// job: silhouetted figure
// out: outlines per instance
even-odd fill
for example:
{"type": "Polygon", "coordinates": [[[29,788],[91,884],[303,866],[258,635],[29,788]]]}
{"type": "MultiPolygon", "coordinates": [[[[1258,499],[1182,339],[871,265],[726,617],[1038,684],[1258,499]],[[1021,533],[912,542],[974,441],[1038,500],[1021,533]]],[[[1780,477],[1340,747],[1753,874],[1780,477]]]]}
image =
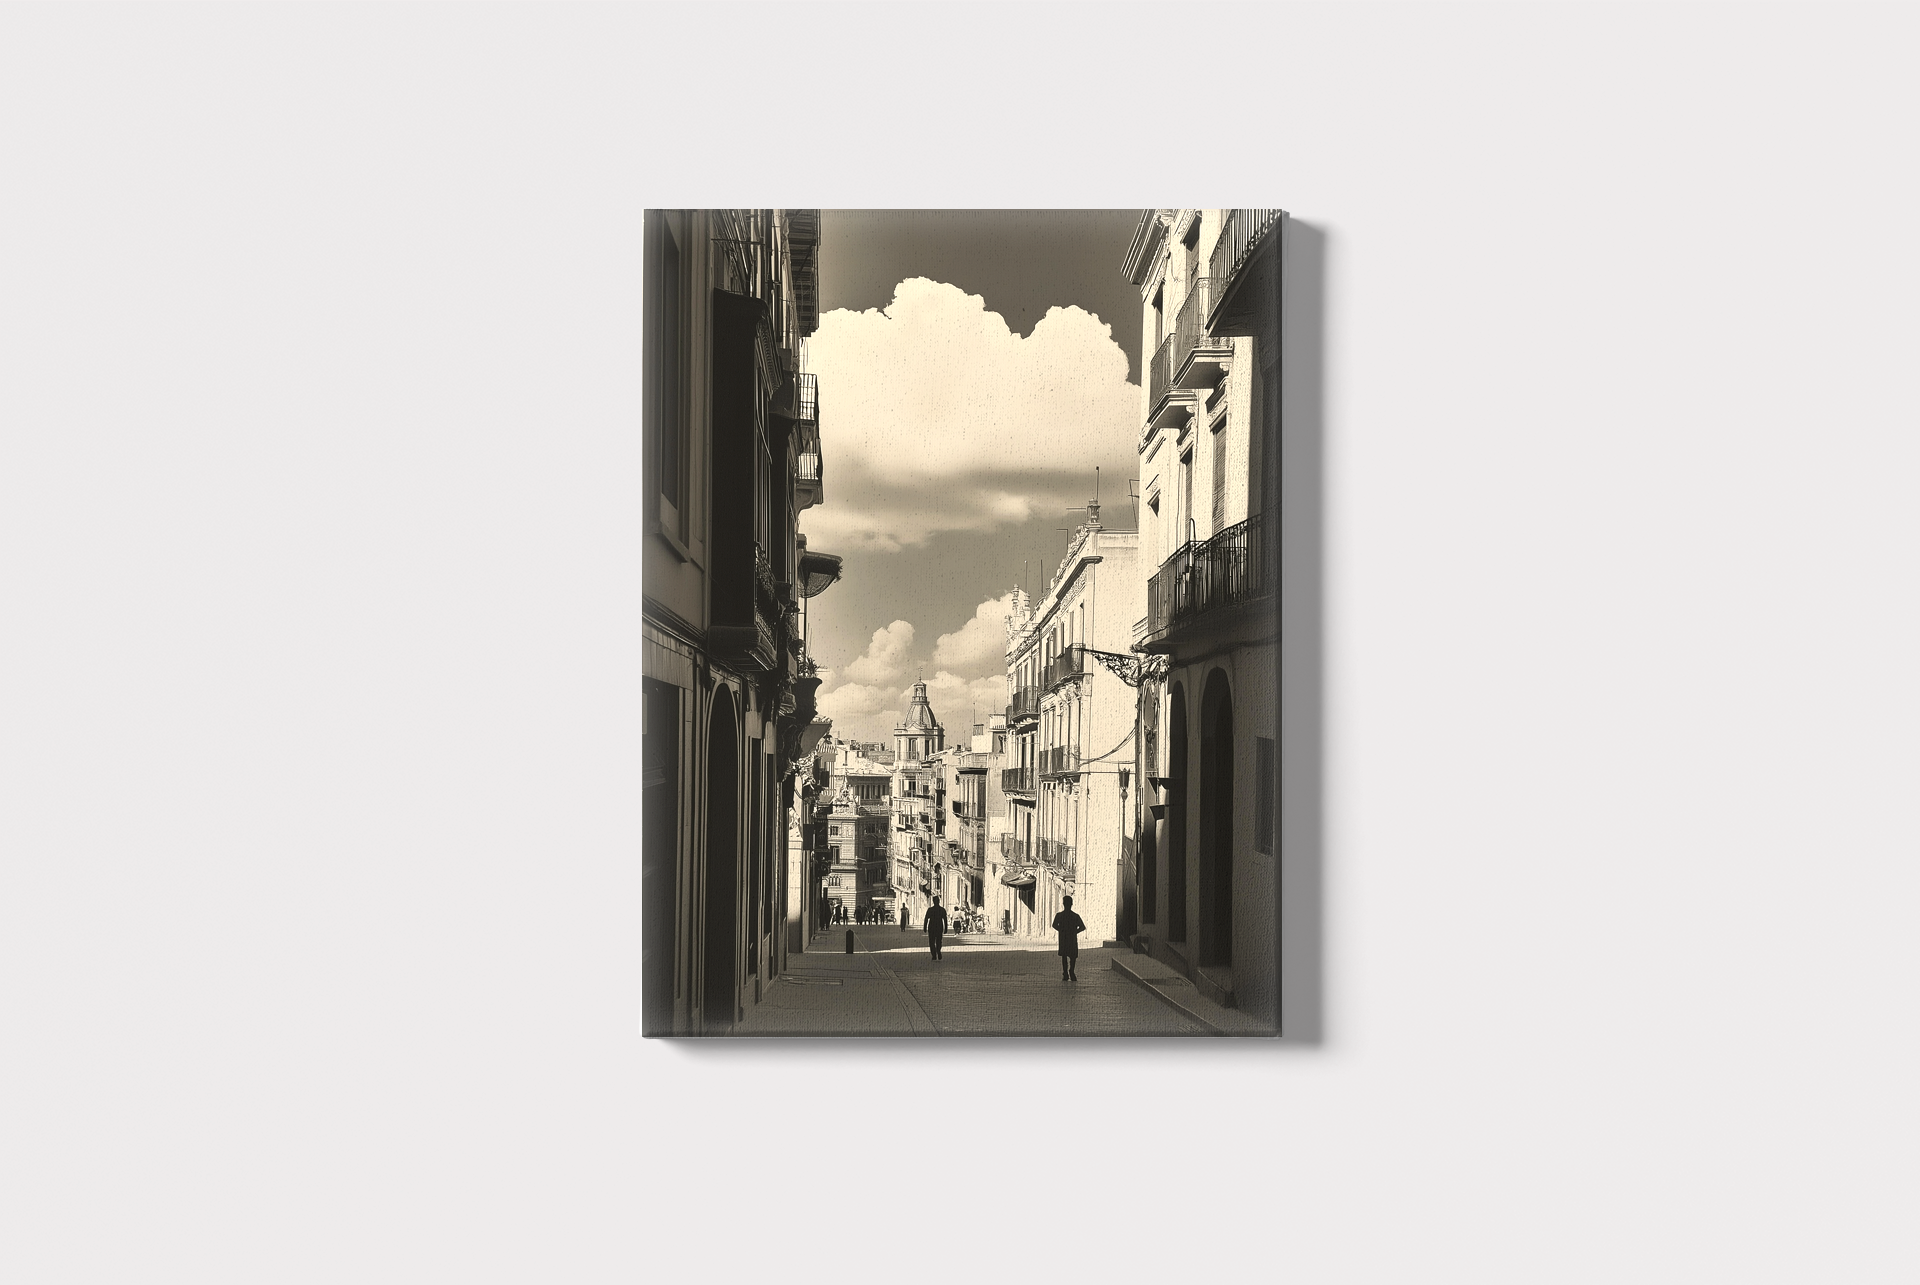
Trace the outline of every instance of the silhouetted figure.
{"type": "Polygon", "coordinates": [[[941,957],[942,941],[947,923],[947,914],[936,897],[925,916],[924,924],[927,934],[932,959],[938,961],[941,957]]]}
{"type": "Polygon", "coordinates": [[[1077,980],[1078,934],[1086,930],[1086,925],[1079,915],[1072,910],[1072,896],[1068,895],[1063,897],[1064,908],[1053,918],[1052,927],[1058,934],[1063,981],[1077,980]]]}
{"type": "Polygon", "coordinates": [[[910,916],[908,906],[903,903],[899,909],[899,925],[901,933],[907,931],[910,921],[910,916]]]}

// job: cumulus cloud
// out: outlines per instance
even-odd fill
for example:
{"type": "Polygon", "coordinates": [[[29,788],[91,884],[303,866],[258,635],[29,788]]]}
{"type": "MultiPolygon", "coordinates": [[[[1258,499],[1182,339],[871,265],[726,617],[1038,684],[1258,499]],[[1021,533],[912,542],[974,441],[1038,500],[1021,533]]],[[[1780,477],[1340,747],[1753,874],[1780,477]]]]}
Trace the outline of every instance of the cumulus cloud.
{"type": "Polygon", "coordinates": [[[987,722],[991,714],[1003,710],[1007,700],[1004,667],[1005,622],[1013,597],[1012,592],[978,603],[971,618],[955,631],[939,635],[929,657],[915,651],[916,630],[908,620],[897,620],[873,633],[863,654],[837,671],[828,671],[817,703],[822,715],[832,718],[838,735],[866,740],[887,739],[909,705],[914,675],[924,673],[930,705],[956,745],[970,734],[970,721],[987,722]]]}
{"type": "Polygon", "coordinates": [[[914,626],[906,620],[895,620],[885,627],[875,630],[864,653],[846,666],[835,678],[857,684],[890,684],[903,674],[915,634],[914,626]]]}
{"type": "Polygon", "coordinates": [[[958,631],[942,635],[936,640],[932,660],[937,665],[972,673],[1003,669],[1006,643],[1005,622],[1011,609],[1013,595],[1011,591],[1005,595],[982,602],[973,615],[958,631]]]}
{"type": "Polygon", "coordinates": [[[1027,336],[1016,335],[981,297],[924,277],[900,282],[887,309],[827,312],[809,343],[809,367],[819,377],[828,502],[804,514],[803,527],[818,547],[893,550],[922,543],[940,531],[986,531],[1085,500],[1096,464],[1119,496],[1136,467],[1141,408],[1139,387],[1128,380],[1128,360],[1107,323],[1078,307],[1052,307],[1027,336]]]}

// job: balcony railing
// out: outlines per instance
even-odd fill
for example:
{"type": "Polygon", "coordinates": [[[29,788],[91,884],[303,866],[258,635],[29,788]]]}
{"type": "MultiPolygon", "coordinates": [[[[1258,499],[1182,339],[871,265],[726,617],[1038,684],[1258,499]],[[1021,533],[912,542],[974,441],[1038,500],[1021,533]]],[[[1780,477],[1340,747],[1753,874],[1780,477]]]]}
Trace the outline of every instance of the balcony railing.
{"type": "Polygon", "coordinates": [[[804,483],[818,483],[821,479],[821,455],[816,452],[807,452],[796,457],[795,475],[797,481],[804,483]]]}
{"type": "Polygon", "coordinates": [[[1041,688],[1035,686],[1022,686],[1013,691],[1013,702],[1007,707],[1007,719],[1010,724],[1017,720],[1036,718],[1040,711],[1041,688]]]}
{"type": "Polygon", "coordinates": [[[795,328],[800,337],[810,336],[818,327],[818,251],[820,240],[820,209],[800,210],[786,210],[788,238],[792,265],[792,282],[795,304],[795,328]]]}
{"type": "Polygon", "coordinates": [[[1002,790],[1008,793],[1034,793],[1033,774],[1029,769],[1019,767],[1003,768],[1002,775],[1002,790]]]}
{"type": "Polygon", "coordinates": [[[818,399],[817,376],[811,373],[795,374],[797,418],[802,421],[818,423],[818,399]]]}
{"type": "Polygon", "coordinates": [[[1226,211],[1223,227],[1210,257],[1208,276],[1213,280],[1216,290],[1208,305],[1210,311],[1217,308],[1233,277],[1245,263],[1260,240],[1275,223],[1283,212],[1278,209],[1231,209],[1226,211]]]}
{"type": "Polygon", "coordinates": [[[1271,592],[1264,549],[1264,515],[1257,514],[1203,542],[1186,544],[1174,553],[1148,581],[1148,600],[1150,625],[1147,642],[1162,641],[1175,629],[1190,624],[1210,611],[1262,598],[1271,592]]]}
{"type": "Polygon", "coordinates": [[[1221,365],[1218,359],[1231,353],[1232,341],[1228,337],[1214,338],[1207,335],[1206,324],[1211,312],[1215,291],[1213,278],[1202,277],[1193,281],[1177,315],[1174,332],[1175,351],[1171,361],[1173,381],[1183,387],[1193,387],[1218,380],[1221,365]],[[1213,361],[1195,361],[1196,355],[1203,359],[1213,357],[1213,361]]]}
{"type": "Polygon", "coordinates": [[[1030,859],[1026,840],[1010,835],[1002,835],[1000,842],[1000,854],[1003,861],[1012,864],[1022,863],[1030,859]]]}
{"type": "Polygon", "coordinates": [[[1148,420],[1152,420],[1173,387],[1172,376],[1172,359],[1175,346],[1173,333],[1169,333],[1163,339],[1151,360],[1148,374],[1150,395],[1148,420]]]}
{"type": "Polygon", "coordinates": [[[1041,750],[1039,755],[1041,775],[1057,775],[1077,773],[1080,765],[1079,752],[1075,747],[1057,746],[1041,750]]]}
{"type": "Polygon", "coordinates": [[[1077,866],[1077,855],[1075,846],[1053,840],[1041,839],[1034,841],[1034,855],[1038,863],[1057,873],[1063,878],[1070,881],[1074,879],[1077,866]]]}
{"type": "Polygon", "coordinates": [[[1077,646],[1069,646],[1043,666],[1043,687],[1049,689],[1068,678],[1086,672],[1086,662],[1083,649],[1077,646]]]}

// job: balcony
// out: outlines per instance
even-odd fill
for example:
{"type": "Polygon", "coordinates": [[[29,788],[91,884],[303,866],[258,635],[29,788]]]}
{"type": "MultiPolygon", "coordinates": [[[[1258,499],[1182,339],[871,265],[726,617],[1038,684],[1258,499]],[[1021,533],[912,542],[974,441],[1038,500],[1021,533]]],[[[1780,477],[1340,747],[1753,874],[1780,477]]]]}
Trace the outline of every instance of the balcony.
{"type": "Polygon", "coordinates": [[[1188,543],[1175,552],[1148,581],[1149,631],[1143,646],[1148,653],[1172,654],[1175,644],[1190,635],[1199,636],[1215,623],[1224,628],[1241,623],[1249,606],[1271,596],[1272,586],[1267,567],[1264,515],[1257,514],[1203,542],[1188,543]]]}
{"type": "Polygon", "coordinates": [[[1173,336],[1175,347],[1170,363],[1173,385],[1183,389],[1213,389],[1224,375],[1232,353],[1232,339],[1226,336],[1214,337],[1207,333],[1206,322],[1210,313],[1214,282],[1211,278],[1202,277],[1193,281],[1177,315],[1173,336]]]}
{"type": "Polygon", "coordinates": [[[1045,776],[1075,775],[1080,771],[1080,757],[1077,748],[1065,746],[1057,746],[1040,751],[1040,775],[1045,776]]]}
{"type": "Polygon", "coordinates": [[[1030,769],[1019,767],[1002,769],[1002,788],[1004,793],[1031,795],[1034,791],[1034,777],[1030,769]]]}
{"type": "Polygon", "coordinates": [[[1049,690],[1069,678],[1087,671],[1083,648],[1070,646],[1057,655],[1043,667],[1043,688],[1049,690]]]}
{"type": "Polygon", "coordinates": [[[1277,209],[1231,209],[1226,211],[1223,227],[1210,256],[1208,275],[1216,287],[1205,320],[1207,330],[1216,335],[1252,334],[1262,311],[1278,312],[1278,299],[1261,300],[1256,308],[1241,298],[1239,276],[1284,216],[1284,211],[1277,209]]]}
{"type": "Polygon", "coordinates": [[[1177,387],[1173,378],[1173,366],[1176,349],[1176,335],[1170,332],[1165,336],[1150,362],[1146,373],[1149,389],[1149,405],[1146,428],[1150,432],[1164,427],[1181,425],[1193,417],[1194,393],[1177,387]]]}
{"type": "Polygon", "coordinates": [[[1014,699],[1007,709],[1007,722],[1010,727],[1019,722],[1030,722],[1038,718],[1040,710],[1041,689],[1036,686],[1023,686],[1016,689],[1013,694],[1014,699]]]}
{"type": "Polygon", "coordinates": [[[768,551],[756,542],[747,542],[751,552],[751,570],[741,565],[723,580],[716,574],[712,588],[714,623],[709,629],[709,640],[717,656],[729,664],[769,673],[785,667],[791,636],[780,586],[774,581],[768,551]]]}
{"type": "Polygon", "coordinates": [[[799,335],[804,338],[814,333],[818,325],[818,255],[821,236],[819,209],[785,210],[789,250],[792,262],[792,280],[796,312],[795,325],[799,335]]]}

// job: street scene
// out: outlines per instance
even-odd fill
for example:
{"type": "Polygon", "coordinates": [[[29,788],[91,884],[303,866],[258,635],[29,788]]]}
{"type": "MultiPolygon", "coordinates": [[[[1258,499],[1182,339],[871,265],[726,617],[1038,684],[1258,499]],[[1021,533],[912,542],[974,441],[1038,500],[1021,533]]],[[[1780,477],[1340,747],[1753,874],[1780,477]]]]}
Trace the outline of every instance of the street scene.
{"type": "Polygon", "coordinates": [[[1011,944],[988,934],[947,938],[939,961],[933,959],[922,930],[874,925],[820,934],[804,955],[793,956],[779,981],[732,1033],[739,1036],[1200,1035],[1243,1033],[1258,1027],[1243,1015],[1203,1000],[1187,981],[1124,948],[1104,947],[1081,951],[1073,981],[1061,981],[1056,955],[1047,946],[1011,944]],[[854,934],[854,953],[843,951],[846,932],[854,934]]]}
{"type": "Polygon", "coordinates": [[[647,531],[643,576],[643,1031],[650,1035],[1278,1034],[1278,491],[1281,286],[1287,220],[1278,209],[1159,209],[1139,211],[651,210],[646,225],[647,531]]]}

